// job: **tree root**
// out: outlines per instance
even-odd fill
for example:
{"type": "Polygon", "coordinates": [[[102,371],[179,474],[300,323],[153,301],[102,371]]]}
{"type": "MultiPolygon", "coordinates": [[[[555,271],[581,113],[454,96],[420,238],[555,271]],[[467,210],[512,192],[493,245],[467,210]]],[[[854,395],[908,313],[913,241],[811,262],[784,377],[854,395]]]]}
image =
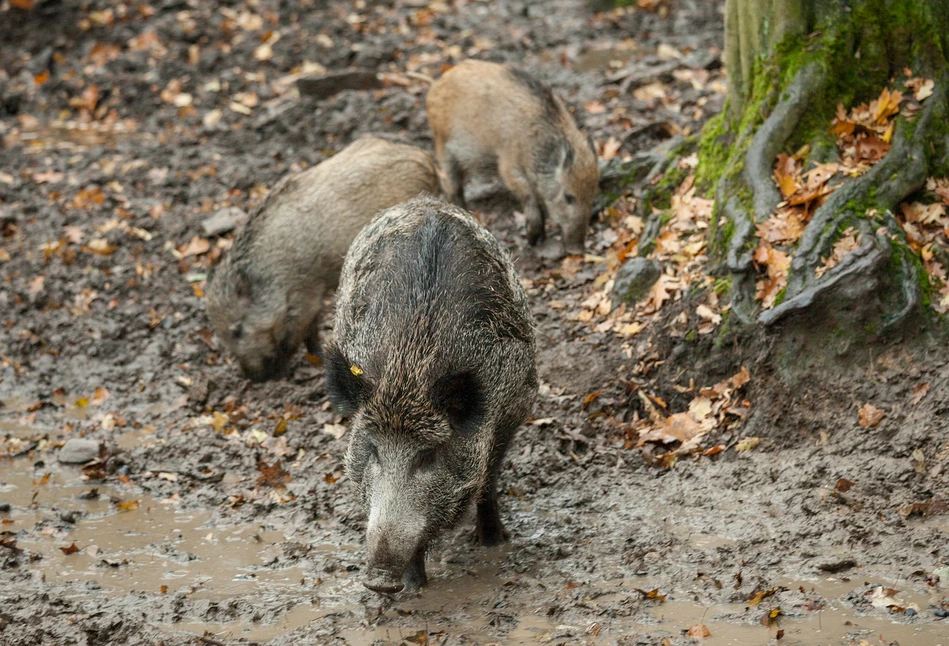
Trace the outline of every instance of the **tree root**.
{"type": "Polygon", "coordinates": [[[947,109],[945,91],[940,88],[923,108],[912,126],[901,119],[891,149],[885,158],[864,175],[848,182],[835,191],[817,211],[805,230],[793,258],[785,299],[781,304],[760,314],[757,321],[768,326],[791,313],[811,307],[816,301],[842,298],[852,302],[881,292],[881,287],[889,286],[895,290],[896,303],[887,308],[890,312],[883,322],[884,329],[892,328],[906,318],[917,306],[921,297],[918,274],[914,264],[901,249],[906,247],[906,240],[892,212],[900,202],[924,184],[929,166],[925,149],[933,123],[945,119],[947,109]],[[849,220],[861,229],[863,243],[839,264],[818,277],[816,270],[831,251],[840,229],[849,220]],[[865,216],[869,206],[879,208],[877,231],[865,216]]]}
{"type": "Polygon", "coordinates": [[[734,146],[740,149],[751,136],[748,150],[742,160],[744,172],[737,174],[726,172],[716,187],[716,202],[722,215],[735,226],[727,250],[727,265],[732,277],[732,311],[743,324],[751,324],[755,322],[754,281],[751,275],[752,256],[750,248],[754,238],[756,223],[765,219],[776,209],[781,197],[772,180],[772,168],[775,157],[784,146],[815,96],[825,82],[825,74],[818,64],[808,64],[797,73],[770,114],[752,136],[753,126],[749,125],[739,136],[734,146]],[[738,196],[744,192],[751,192],[750,204],[745,204],[738,196]],[[753,209],[750,213],[747,206],[753,209]]]}
{"type": "Polygon", "coordinates": [[[802,116],[811,104],[815,94],[825,85],[825,73],[822,67],[816,63],[811,63],[800,70],[784,92],[781,100],[766,120],[758,129],[753,138],[745,159],[744,176],[745,181],[752,191],[756,218],[759,222],[770,216],[776,209],[781,200],[781,196],[772,179],[772,171],[775,159],[793,133],[802,116]]]}

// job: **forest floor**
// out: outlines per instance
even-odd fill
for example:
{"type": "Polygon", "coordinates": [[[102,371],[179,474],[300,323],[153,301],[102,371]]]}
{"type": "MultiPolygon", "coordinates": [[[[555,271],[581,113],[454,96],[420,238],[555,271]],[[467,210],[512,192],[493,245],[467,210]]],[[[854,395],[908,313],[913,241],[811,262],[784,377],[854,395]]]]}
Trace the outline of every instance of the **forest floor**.
{"type": "Polygon", "coordinates": [[[646,223],[634,189],[594,224],[587,256],[556,260],[526,245],[516,204],[487,190],[473,208],[515,257],[537,317],[541,389],[533,420],[520,430],[503,472],[501,501],[511,543],[489,551],[473,546],[470,522],[448,533],[429,556],[431,583],[419,593],[385,598],[362,587],[364,518],[342,470],[347,426],[329,407],[319,364],[299,354],[289,379],[257,385],[246,382],[210,333],[201,297],[208,272],[234,235],[205,233],[209,217],[235,225],[283,174],[318,163],[364,132],[386,132],[431,149],[423,104],[425,83],[400,71],[438,75],[444,66],[470,56],[521,65],[555,87],[597,140],[602,158],[624,158],[700,128],[724,103],[721,1],[641,0],[635,8],[594,15],[578,1],[320,2],[155,0],[149,3],[5,0],[0,12],[0,644],[636,644],[949,644],[949,423],[949,344],[925,332],[922,321],[866,347],[803,318],[768,333],[732,334],[704,253],[710,205],[691,186],[694,157],[679,161],[683,175],[656,252],[668,269],[644,305],[614,308],[607,291],[622,257],[634,254],[646,223]],[[296,78],[354,67],[386,71],[382,87],[321,98],[298,94],[296,78]],[[59,463],[61,445],[76,436],[103,441],[103,454],[84,468],[59,463]]]}

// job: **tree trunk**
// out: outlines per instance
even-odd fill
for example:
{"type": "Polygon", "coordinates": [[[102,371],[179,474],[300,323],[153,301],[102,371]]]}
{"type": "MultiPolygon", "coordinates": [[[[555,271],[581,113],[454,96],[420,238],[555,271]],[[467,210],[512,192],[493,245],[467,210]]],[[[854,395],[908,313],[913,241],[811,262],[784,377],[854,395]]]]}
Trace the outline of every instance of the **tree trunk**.
{"type": "Polygon", "coordinates": [[[949,2],[929,0],[726,0],[725,59],[729,80],[728,108],[706,126],[701,142],[699,176],[716,195],[715,241],[721,257],[732,277],[733,311],[743,322],[770,324],[793,312],[818,308],[825,312],[860,309],[863,320],[870,316],[890,328],[917,310],[929,292],[929,281],[893,214],[899,203],[922,187],[929,176],[949,176],[949,60],[949,2]],[[884,88],[902,89],[906,69],[935,82],[934,91],[912,116],[897,116],[889,152],[866,173],[846,181],[813,212],[799,240],[784,247],[791,260],[787,286],[773,307],[766,309],[755,299],[755,270],[756,228],[774,213],[783,198],[772,176],[778,153],[793,153],[810,143],[808,162],[830,162],[838,152],[830,128],[840,103],[846,108],[876,98],[884,88]],[[818,269],[848,226],[860,232],[862,243],[843,261],[825,272],[818,269]]]}

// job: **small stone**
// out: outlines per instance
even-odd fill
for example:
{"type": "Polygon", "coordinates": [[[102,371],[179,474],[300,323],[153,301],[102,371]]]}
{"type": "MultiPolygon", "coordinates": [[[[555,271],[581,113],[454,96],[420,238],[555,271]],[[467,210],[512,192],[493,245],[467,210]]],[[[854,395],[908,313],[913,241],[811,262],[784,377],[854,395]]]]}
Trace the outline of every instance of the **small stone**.
{"type": "Polygon", "coordinates": [[[76,438],[72,438],[66,442],[60,450],[58,458],[59,462],[66,464],[84,464],[98,457],[100,449],[100,443],[95,440],[76,438]]]}
{"type": "Polygon", "coordinates": [[[210,394],[214,387],[214,383],[208,379],[205,375],[201,374],[194,379],[191,386],[188,391],[188,400],[194,405],[200,408],[204,406],[208,399],[210,394]]]}
{"type": "Polygon", "coordinates": [[[8,513],[10,512],[12,507],[10,503],[0,503],[0,513],[8,513]]]}
{"type": "Polygon", "coordinates": [[[644,298],[661,275],[661,266],[658,261],[642,258],[630,258],[617,271],[612,292],[613,298],[631,304],[644,298]]]}
{"type": "Polygon", "coordinates": [[[308,96],[320,100],[327,99],[345,90],[368,90],[382,88],[382,82],[373,70],[353,70],[309,77],[300,78],[297,82],[297,87],[301,95],[308,96]]]}
{"type": "Polygon", "coordinates": [[[911,608],[906,608],[903,613],[904,616],[908,617],[912,617],[917,615],[918,613],[915,609],[911,608]]]}
{"type": "Polygon", "coordinates": [[[247,221],[249,216],[246,212],[239,208],[235,207],[227,207],[217,211],[200,223],[205,236],[217,236],[233,230],[247,221]]]}
{"type": "Polygon", "coordinates": [[[59,518],[64,522],[70,524],[76,524],[78,516],[78,512],[73,510],[61,512],[59,518]]]}

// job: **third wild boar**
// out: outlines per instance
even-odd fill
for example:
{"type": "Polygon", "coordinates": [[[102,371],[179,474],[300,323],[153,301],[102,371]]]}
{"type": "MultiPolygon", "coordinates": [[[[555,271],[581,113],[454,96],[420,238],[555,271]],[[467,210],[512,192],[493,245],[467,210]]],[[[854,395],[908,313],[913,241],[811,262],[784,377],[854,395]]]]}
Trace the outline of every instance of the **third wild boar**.
{"type": "Polygon", "coordinates": [[[246,376],[257,381],[279,376],[285,371],[292,353],[304,342],[311,353],[318,350],[319,314],[326,291],[335,288],[347,249],[360,230],[376,213],[426,192],[437,193],[438,183],[434,160],[422,149],[376,137],[360,138],[337,154],[310,169],[281,179],[255,212],[216,271],[207,291],[207,312],[218,337],[237,358],[246,376]]]}
{"type": "Polygon", "coordinates": [[[444,192],[456,205],[465,206],[463,185],[466,175],[495,171],[504,184],[520,201],[526,218],[528,243],[534,245],[544,239],[545,218],[549,217],[561,231],[565,249],[570,253],[582,253],[599,179],[598,162],[592,140],[581,131],[563,102],[540,82],[520,70],[489,62],[467,60],[450,69],[431,86],[426,99],[426,107],[434,138],[444,192]]]}
{"type": "Polygon", "coordinates": [[[508,256],[491,235],[462,210],[439,200],[419,199],[383,212],[359,234],[346,258],[338,291],[334,336],[325,353],[328,389],[342,412],[351,415],[351,438],[347,458],[347,473],[357,489],[367,513],[368,575],[364,585],[383,594],[415,589],[426,582],[424,555],[434,537],[460,520],[474,500],[477,504],[476,534],[483,545],[497,544],[506,537],[498,511],[497,482],[503,457],[516,429],[529,415],[537,389],[534,332],[528,301],[508,256]]]}

